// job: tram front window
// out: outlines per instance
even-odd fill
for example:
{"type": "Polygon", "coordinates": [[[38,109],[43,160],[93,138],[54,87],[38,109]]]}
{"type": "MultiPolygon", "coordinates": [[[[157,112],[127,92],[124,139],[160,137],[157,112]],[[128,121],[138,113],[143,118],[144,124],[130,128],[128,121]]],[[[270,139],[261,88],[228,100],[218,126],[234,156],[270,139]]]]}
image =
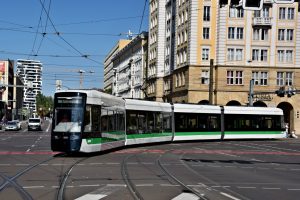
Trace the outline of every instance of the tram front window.
{"type": "Polygon", "coordinates": [[[70,99],[58,98],[55,108],[54,125],[53,131],[56,132],[81,132],[81,128],[83,120],[83,109],[82,102],[78,99],[70,99]]]}

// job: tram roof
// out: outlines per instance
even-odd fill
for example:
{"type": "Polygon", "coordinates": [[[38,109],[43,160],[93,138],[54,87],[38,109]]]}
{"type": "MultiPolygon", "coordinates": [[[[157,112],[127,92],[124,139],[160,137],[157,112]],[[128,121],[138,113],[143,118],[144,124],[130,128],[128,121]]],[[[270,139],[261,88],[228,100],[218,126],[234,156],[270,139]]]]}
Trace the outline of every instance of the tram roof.
{"type": "Polygon", "coordinates": [[[221,109],[220,106],[207,105],[189,104],[174,104],[174,112],[183,113],[206,113],[219,114],[221,113],[221,109]]]}
{"type": "MultiPolygon", "coordinates": [[[[95,90],[68,90],[64,91],[59,91],[61,92],[65,92],[65,93],[69,92],[73,92],[84,93],[87,95],[87,104],[91,104],[109,106],[120,106],[124,107],[125,106],[125,102],[122,98],[118,97],[108,94],[95,90]]],[[[57,93],[59,93],[58,91],[57,93]]]]}
{"type": "Polygon", "coordinates": [[[233,106],[224,106],[224,113],[227,114],[250,114],[257,115],[261,114],[266,115],[283,115],[283,111],[281,109],[272,107],[251,107],[233,106]]]}
{"type": "Polygon", "coordinates": [[[135,110],[139,110],[156,111],[170,112],[172,111],[171,104],[167,103],[151,101],[138,100],[134,99],[125,99],[126,105],[126,109],[135,110]]]}

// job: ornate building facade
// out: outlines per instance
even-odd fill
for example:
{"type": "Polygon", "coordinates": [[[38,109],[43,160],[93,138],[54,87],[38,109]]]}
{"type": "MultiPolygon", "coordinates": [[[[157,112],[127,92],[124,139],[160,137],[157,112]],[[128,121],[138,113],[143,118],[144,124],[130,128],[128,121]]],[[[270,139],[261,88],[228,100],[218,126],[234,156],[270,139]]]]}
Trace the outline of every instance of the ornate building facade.
{"type": "Polygon", "coordinates": [[[146,87],[148,99],[157,101],[204,104],[227,105],[237,105],[246,106],[250,104],[249,100],[250,88],[253,87],[253,106],[279,107],[284,110],[285,120],[290,130],[300,134],[300,103],[300,96],[297,91],[300,87],[300,19],[298,9],[298,1],[291,4],[276,4],[269,0],[264,0],[263,9],[258,11],[243,10],[239,5],[234,5],[231,1],[207,0],[170,0],[164,1],[150,0],[148,61],[146,78],[147,82],[146,87]],[[275,91],[284,89],[287,94],[283,97],[277,96],[275,91]]]}

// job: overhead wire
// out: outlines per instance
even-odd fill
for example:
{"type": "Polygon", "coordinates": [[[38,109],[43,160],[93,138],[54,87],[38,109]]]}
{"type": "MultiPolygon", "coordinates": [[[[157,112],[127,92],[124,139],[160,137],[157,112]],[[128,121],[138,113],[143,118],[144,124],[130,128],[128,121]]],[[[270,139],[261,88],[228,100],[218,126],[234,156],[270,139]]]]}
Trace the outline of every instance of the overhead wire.
{"type": "Polygon", "coordinates": [[[141,31],[141,29],[143,22],[143,20],[146,8],[147,0],[145,0],[145,1],[142,14],[141,20],[138,33],[142,32],[141,31]]]}
{"type": "Polygon", "coordinates": [[[74,46],[63,37],[61,36],[59,32],[56,28],[49,15],[49,14],[45,8],[45,6],[43,5],[41,0],[38,1],[41,3],[41,4],[47,16],[47,17],[51,24],[54,30],[57,34],[57,36],[73,49],[75,51],[80,55],[81,55],[82,58],[85,58],[94,62],[98,64],[99,64],[101,63],[93,59],[89,58],[89,55],[84,54],[80,51],[74,46]]]}
{"type": "MultiPolygon", "coordinates": [[[[43,9],[41,9],[40,16],[38,21],[38,25],[35,32],[35,35],[31,51],[31,54],[34,54],[34,51],[38,35],[38,33],[40,26],[42,22],[42,19],[43,9]]],[[[28,59],[30,59],[30,55],[29,53],[28,59]]],[[[44,0],[43,3],[44,4],[46,0],[44,0]]]]}
{"type": "MultiPolygon", "coordinates": [[[[41,47],[43,42],[46,35],[46,32],[48,23],[48,19],[47,17],[46,22],[44,29],[44,32],[42,34],[42,39],[41,40],[38,48],[36,53],[37,55],[41,47]]],[[[49,1],[48,12],[50,12],[50,11],[52,0],[49,1]]]]}

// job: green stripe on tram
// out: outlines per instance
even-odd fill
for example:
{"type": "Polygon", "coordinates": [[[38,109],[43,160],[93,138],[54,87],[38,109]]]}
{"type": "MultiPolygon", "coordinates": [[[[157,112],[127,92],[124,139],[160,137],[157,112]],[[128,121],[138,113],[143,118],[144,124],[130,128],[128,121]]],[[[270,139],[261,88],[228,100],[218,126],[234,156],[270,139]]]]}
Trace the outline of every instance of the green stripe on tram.
{"type": "Polygon", "coordinates": [[[164,133],[157,133],[141,134],[131,134],[127,135],[127,139],[135,139],[148,138],[159,137],[172,136],[172,133],[171,132],[168,132],[164,133]]]}
{"type": "Polygon", "coordinates": [[[232,135],[243,134],[247,135],[248,134],[250,135],[259,134],[267,135],[270,134],[268,135],[273,134],[282,134],[282,131],[225,131],[225,135],[232,135]]]}
{"type": "Polygon", "coordinates": [[[175,136],[190,136],[205,135],[221,135],[221,132],[177,132],[176,131],[175,136]]]}
{"type": "Polygon", "coordinates": [[[105,143],[118,141],[123,140],[125,140],[125,133],[123,132],[117,131],[113,131],[115,132],[109,132],[103,133],[101,134],[106,136],[94,138],[87,138],[86,140],[87,144],[101,144],[105,143]]]}

